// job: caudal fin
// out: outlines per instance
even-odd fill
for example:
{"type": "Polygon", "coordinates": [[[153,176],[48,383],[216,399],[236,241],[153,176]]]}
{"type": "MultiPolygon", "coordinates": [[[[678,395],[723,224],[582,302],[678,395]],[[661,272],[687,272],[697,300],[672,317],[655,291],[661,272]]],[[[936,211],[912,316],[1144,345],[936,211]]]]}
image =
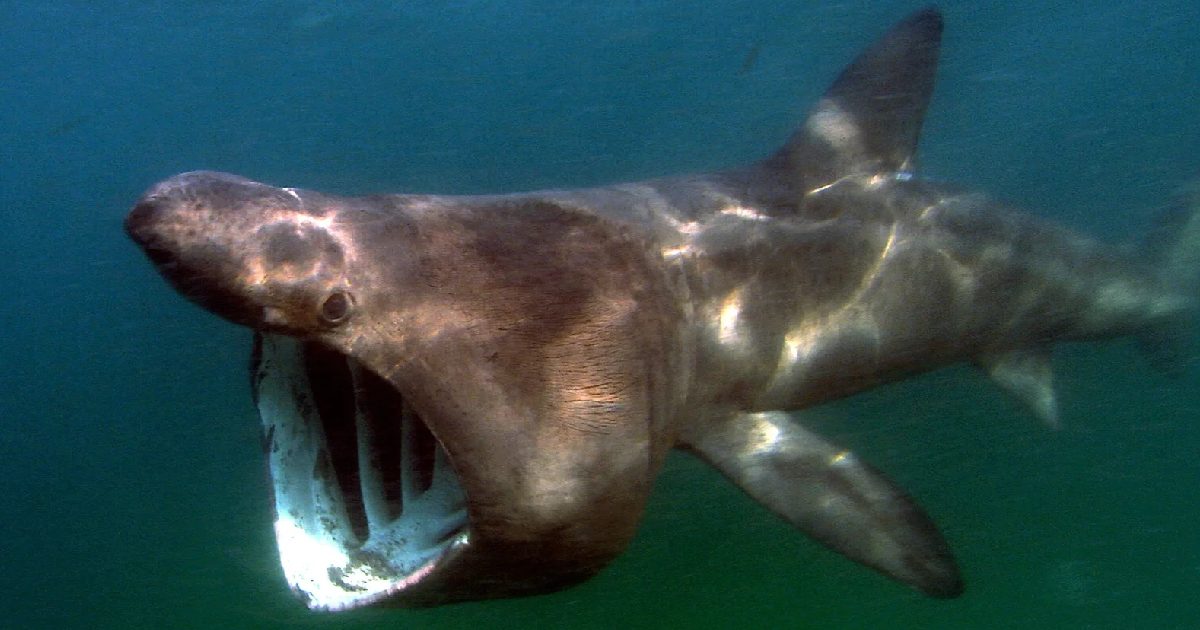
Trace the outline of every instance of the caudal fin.
{"type": "Polygon", "coordinates": [[[1145,248],[1160,269],[1164,279],[1168,284],[1190,295],[1200,292],[1200,175],[1177,191],[1170,204],[1160,216],[1155,226],[1146,237],[1145,248]]]}
{"type": "Polygon", "coordinates": [[[1200,176],[1180,188],[1145,239],[1143,250],[1160,275],[1161,282],[1166,288],[1190,304],[1190,308],[1182,308],[1174,315],[1137,334],[1139,343],[1154,367],[1167,374],[1178,376],[1195,357],[1195,332],[1197,308],[1200,304],[1200,176]]]}

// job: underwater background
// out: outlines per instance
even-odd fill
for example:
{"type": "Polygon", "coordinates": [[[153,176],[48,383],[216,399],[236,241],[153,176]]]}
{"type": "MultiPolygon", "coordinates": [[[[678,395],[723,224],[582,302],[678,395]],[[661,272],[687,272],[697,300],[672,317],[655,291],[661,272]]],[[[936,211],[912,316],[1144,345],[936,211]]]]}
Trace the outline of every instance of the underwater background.
{"type": "MultiPolygon", "coordinates": [[[[334,193],[414,192],[469,193],[582,186],[720,168],[754,160],[779,147],[845,63],[919,3],[896,1],[807,2],[700,0],[345,2],[0,1],[0,627],[401,627],[1200,628],[1200,422],[1200,365],[1171,380],[1151,369],[1129,341],[1060,347],[1055,359],[1064,429],[1049,431],[967,366],[952,367],[802,413],[814,427],[857,451],[918,498],[950,539],[969,585],[965,596],[948,602],[927,599],[808,541],[695,459],[675,454],[660,479],[638,539],[609,569],[579,587],[547,596],[418,610],[372,609],[332,615],[309,613],[287,590],[275,553],[268,485],[247,378],[250,333],[192,306],[169,289],[121,230],[122,217],[144,188],[174,173],[203,168],[334,193]]],[[[1135,238],[1177,187],[1200,171],[1200,2],[1158,0],[1142,2],[942,2],[947,24],[939,80],[921,144],[921,175],[968,186],[1111,240],[1135,238]]]]}

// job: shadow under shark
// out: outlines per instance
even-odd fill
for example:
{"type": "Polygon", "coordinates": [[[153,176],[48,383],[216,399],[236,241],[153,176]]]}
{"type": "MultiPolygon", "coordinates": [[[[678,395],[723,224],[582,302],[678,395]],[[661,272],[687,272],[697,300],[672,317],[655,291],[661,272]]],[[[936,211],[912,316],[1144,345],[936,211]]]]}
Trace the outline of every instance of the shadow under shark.
{"type": "Polygon", "coordinates": [[[807,430],[788,413],[956,361],[973,361],[1050,424],[1058,422],[1049,366],[1051,343],[1135,334],[1154,345],[1189,320],[1200,239],[1194,212],[1179,212],[1151,245],[1136,251],[1113,248],[970,194],[920,181],[910,171],[919,130],[932,91],[942,26],[939,12],[927,8],[894,27],[846,68],[784,148],[758,164],[726,171],[596,188],[488,196],[393,195],[350,198],[264,184],[213,171],[184,173],[151,187],[127,216],[126,230],[183,296],[255,332],[253,387],[273,483],[278,547],[287,581],[311,608],[336,610],[380,602],[419,605],[547,592],[587,579],[622,551],[634,534],[654,479],[672,447],[694,451],[772,511],[838,552],[935,597],[956,597],[964,587],[951,552],[933,523],[908,495],[854,455],[807,430]]]}

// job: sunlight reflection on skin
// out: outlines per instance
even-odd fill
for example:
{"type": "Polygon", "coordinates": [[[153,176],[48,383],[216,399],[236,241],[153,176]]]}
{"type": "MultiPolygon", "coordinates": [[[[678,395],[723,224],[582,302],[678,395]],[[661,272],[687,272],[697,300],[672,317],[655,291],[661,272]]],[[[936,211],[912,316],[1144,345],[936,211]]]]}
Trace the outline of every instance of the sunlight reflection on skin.
{"type": "Polygon", "coordinates": [[[772,384],[768,389],[772,389],[795,379],[797,375],[793,370],[816,350],[822,338],[830,330],[845,330],[856,329],[878,340],[879,336],[878,327],[870,313],[859,307],[866,302],[869,291],[877,284],[888,261],[900,251],[897,225],[893,224],[890,229],[887,240],[873,264],[864,273],[857,289],[842,305],[832,312],[815,320],[804,320],[787,332],[784,339],[772,384]]]}
{"type": "Polygon", "coordinates": [[[718,341],[723,345],[732,345],[738,343],[741,337],[739,330],[739,318],[742,308],[742,289],[738,288],[731,292],[724,300],[720,309],[718,320],[718,341]]]}

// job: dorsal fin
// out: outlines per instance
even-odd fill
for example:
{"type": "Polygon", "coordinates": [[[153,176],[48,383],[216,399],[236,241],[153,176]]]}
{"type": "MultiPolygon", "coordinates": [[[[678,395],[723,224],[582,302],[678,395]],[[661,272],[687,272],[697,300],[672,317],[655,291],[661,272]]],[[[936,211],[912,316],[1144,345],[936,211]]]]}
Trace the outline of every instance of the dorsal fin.
{"type": "Polygon", "coordinates": [[[869,174],[910,170],[923,118],[933,89],[942,31],[942,17],[937,9],[930,7],[914,13],[898,24],[858,56],[841,74],[812,111],[803,127],[796,132],[782,149],[766,161],[765,167],[780,172],[805,191],[813,190],[855,173],[869,174]]]}

